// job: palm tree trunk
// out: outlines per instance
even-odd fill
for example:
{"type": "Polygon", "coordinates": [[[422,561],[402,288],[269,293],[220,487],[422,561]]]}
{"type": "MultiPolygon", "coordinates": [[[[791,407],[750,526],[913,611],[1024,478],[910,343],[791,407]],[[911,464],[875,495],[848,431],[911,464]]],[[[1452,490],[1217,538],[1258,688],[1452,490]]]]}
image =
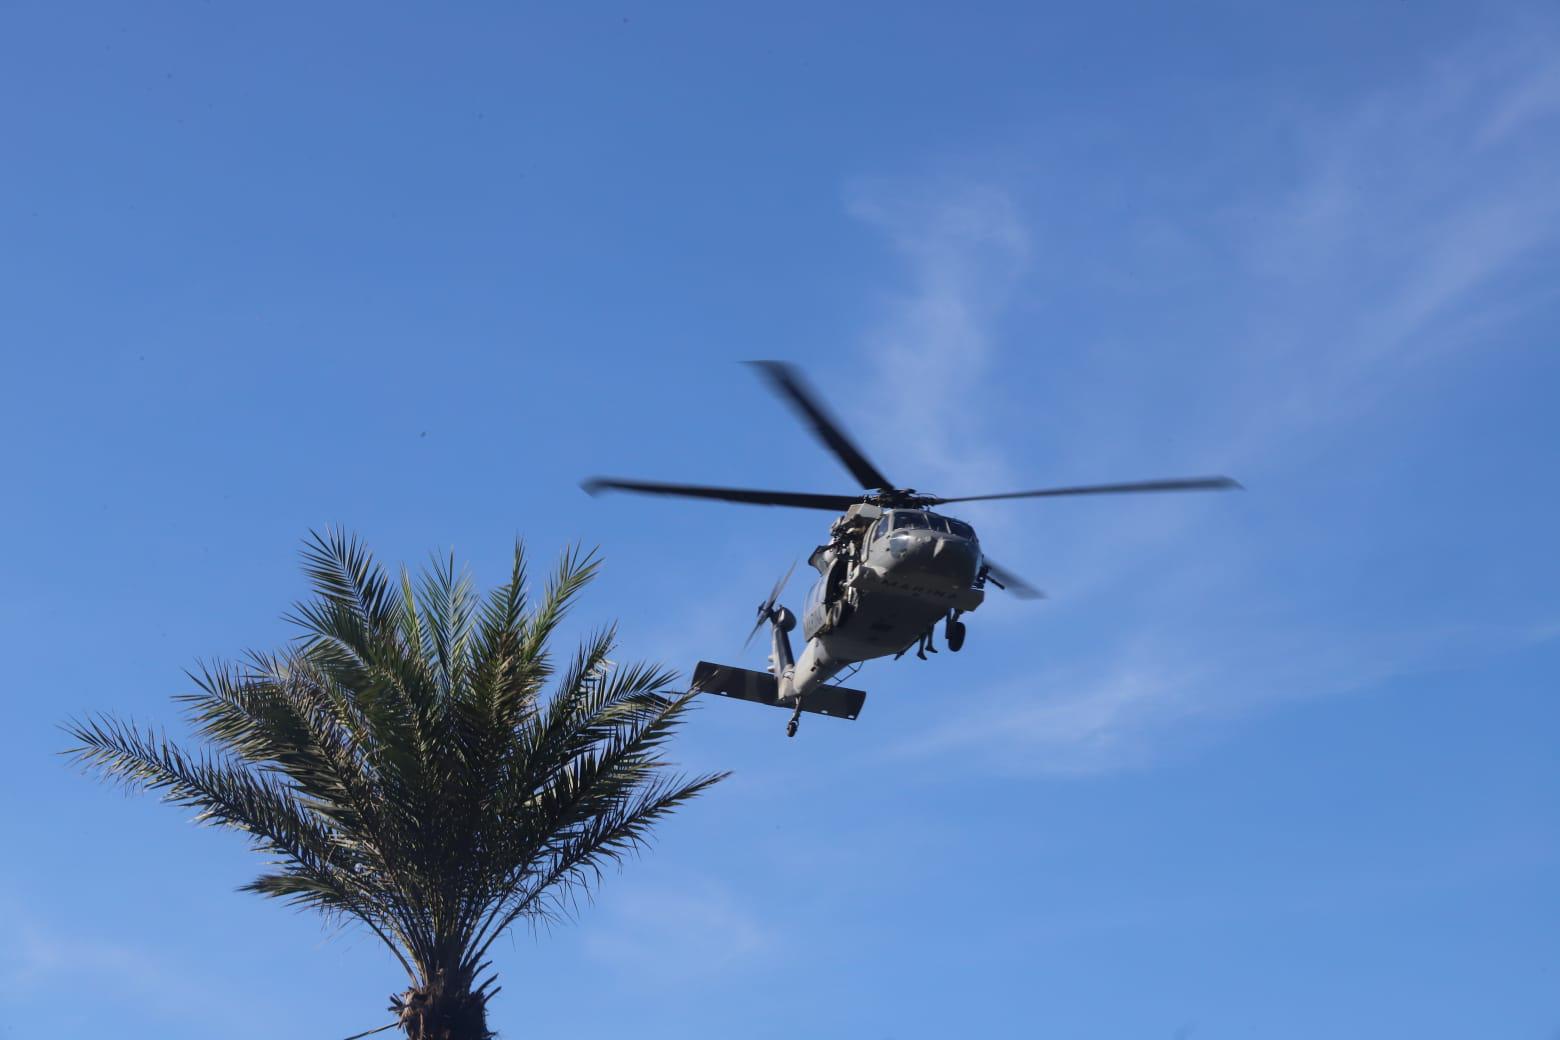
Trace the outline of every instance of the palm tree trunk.
{"type": "Polygon", "coordinates": [[[485,996],[472,990],[469,984],[451,984],[442,970],[430,980],[391,997],[391,1010],[398,1014],[401,1027],[409,1040],[491,1040],[495,1035],[487,1028],[485,996]]]}

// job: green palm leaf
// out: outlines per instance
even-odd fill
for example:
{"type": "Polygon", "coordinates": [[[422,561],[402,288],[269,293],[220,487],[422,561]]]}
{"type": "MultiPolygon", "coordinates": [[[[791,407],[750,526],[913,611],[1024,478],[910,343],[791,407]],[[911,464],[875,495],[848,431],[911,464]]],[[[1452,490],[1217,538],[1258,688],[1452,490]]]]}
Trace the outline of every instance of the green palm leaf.
{"type": "Polygon", "coordinates": [[[196,821],[241,830],[271,866],[244,889],[365,925],[389,947],[411,977],[411,988],[391,1002],[408,1037],[486,1038],[486,1004],[497,989],[485,956],[494,941],[517,924],[557,919],[602,877],[603,868],[645,847],[656,822],[726,776],[672,774],[663,751],[690,705],[690,696],[669,694],[674,675],[648,663],[612,664],[616,631],[608,626],[587,638],[560,671],[555,669],[549,642],[600,565],[594,554],[571,550],[563,556],[534,605],[527,597],[525,555],[517,543],[508,581],[482,598],[452,556],[436,559],[416,581],[404,572],[393,582],[356,539],[338,531],[311,535],[302,555],[314,596],[292,610],[300,637],[281,654],[252,653],[239,662],[203,665],[190,675],[196,689],[180,698],[203,747],[187,752],[160,733],[105,715],[69,724],[76,743],[67,753],[90,772],[196,810],[196,821]]]}

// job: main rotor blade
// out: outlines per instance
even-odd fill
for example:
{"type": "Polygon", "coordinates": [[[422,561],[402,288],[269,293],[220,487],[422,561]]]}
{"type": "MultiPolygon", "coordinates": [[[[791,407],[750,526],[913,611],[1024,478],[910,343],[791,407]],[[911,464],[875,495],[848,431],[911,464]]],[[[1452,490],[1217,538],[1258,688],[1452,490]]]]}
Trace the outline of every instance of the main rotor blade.
{"type": "Polygon", "coordinates": [[[1221,476],[1162,480],[1128,483],[1066,487],[984,495],[925,499],[925,504],[934,506],[949,503],[1039,497],[1052,497],[1120,493],[1242,489],[1242,485],[1231,478],[1221,476]]]}
{"type": "Polygon", "coordinates": [[[812,427],[817,436],[840,460],[865,489],[889,489],[895,487],[864,455],[846,435],[840,425],[825,409],[816,395],[806,384],[799,371],[786,363],[775,361],[755,361],[749,363],[759,369],[771,384],[812,427]]]}
{"type": "Polygon", "coordinates": [[[663,496],[685,497],[770,506],[784,506],[842,512],[861,500],[861,496],[817,494],[676,484],[644,481],[632,481],[607,478],[590,478],[580,485],[585,491],[594,496],[606,491],[624,491],[663,496]]]}
{"type": "Polygon", "coordinates": [[[987,557],[982,563],[992,582],[1016,597],[1029,600],[1045,598],[1045,593],[1010,571],[996,564],[987,557]]]}

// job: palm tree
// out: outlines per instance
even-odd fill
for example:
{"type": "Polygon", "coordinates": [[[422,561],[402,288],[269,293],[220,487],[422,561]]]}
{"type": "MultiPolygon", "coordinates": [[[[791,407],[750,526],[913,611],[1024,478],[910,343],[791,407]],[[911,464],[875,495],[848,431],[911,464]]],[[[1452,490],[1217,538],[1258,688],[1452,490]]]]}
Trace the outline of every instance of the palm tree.
{"type": "Polygon", "coordinates": [[[525,556],[517,544],[510,579],[483,599],[451,558],[438,560],[415,584],[404,569],[394,583],[356,539],[339,533],[313,534],[303,553],[314,596],[288,617],[302,632],[285,651],[202,668],[191,675],[198,691],[180,698],[205,745],[195,752],[109,714],[69,724],[78,745],[66,752],[91,772],[198,810],[196,821],[239,829],[272,859],[268,871],[243,888],[364,925],[385,944],[406,971],[411,986],[390,999],[396,1022],[412,1040],[477,1040],[489,1037],[486,1008],[497,988],[487,951],[512,926],[564,917],[608,865],[643,847],[652,824],[726,775],[669,776],[661,751],[692,696],[667,693],[673,673],[646,664],[613,665],[614,629],[596,631],[556,675],[547,642],[599,565],[593,554],[566,553],[534,607],[527,602],[525,556]]]}

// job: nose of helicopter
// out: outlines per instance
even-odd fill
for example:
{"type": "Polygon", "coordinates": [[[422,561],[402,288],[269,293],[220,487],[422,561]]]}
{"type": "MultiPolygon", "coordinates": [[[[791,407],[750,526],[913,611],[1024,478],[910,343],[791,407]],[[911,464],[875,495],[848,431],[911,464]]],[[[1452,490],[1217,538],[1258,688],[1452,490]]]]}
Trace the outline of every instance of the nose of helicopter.
{"type": "Polygon", "coordinates": [[[979,552],[974,542],[959,536],[927,531],[896,532],[891,541],[891,550],[895,558],[893,570],[902,575],[914,573],[953,584],[969,585],[973,582],[979,561],[979,552]]]}
{"type": "Polygon", "coordinates": [[[941,567],[962,574],[967,573],[972,581],[979,555],[976,545],[969,540],[961,537],[944,535],[933,538],[932,560],[941,567]]]}

